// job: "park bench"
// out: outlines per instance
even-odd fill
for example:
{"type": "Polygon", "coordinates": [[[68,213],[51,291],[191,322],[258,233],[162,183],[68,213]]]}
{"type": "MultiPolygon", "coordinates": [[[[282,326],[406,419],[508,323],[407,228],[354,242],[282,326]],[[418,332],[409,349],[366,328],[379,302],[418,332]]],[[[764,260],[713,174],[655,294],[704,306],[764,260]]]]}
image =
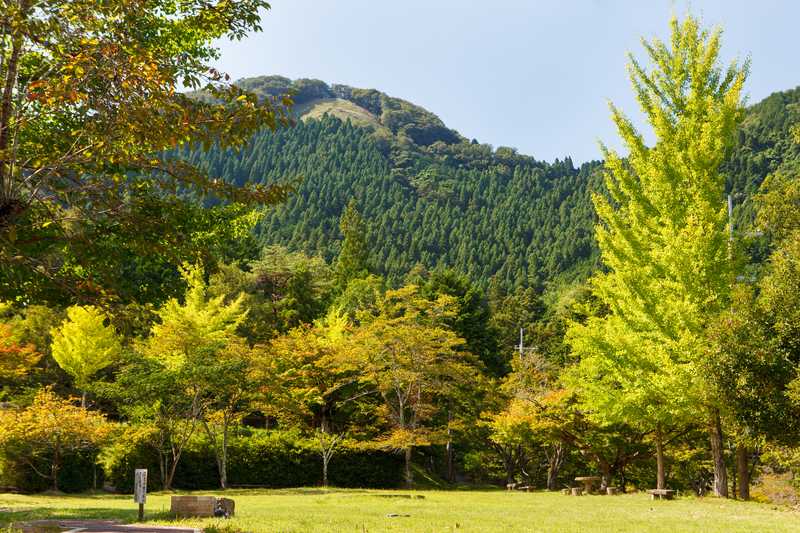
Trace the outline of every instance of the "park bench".
{"type": "Polygon", "coordinates": [[[655,500],[656,499],[665,499],[669,500],[673,499],[676,491],[671,489],[653,489],[646,491],[651,495],[651,499],[655,500]]]}
{"type": "Polygon", "coordinates": [[[606,488],[606,491],[607,495],[617,495],[620,493],[620,489],[617,487],[612,487],[610,486],[606,488]]]}

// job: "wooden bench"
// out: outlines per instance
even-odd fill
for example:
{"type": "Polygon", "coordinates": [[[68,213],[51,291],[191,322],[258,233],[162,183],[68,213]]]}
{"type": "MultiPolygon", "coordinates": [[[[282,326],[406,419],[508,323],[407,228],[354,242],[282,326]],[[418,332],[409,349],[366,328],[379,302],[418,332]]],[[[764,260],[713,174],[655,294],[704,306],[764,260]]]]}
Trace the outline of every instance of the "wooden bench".
{"type": "Polygon", "coordinates": [[[517,486],[516,489],[517,490],[528,492],[534,491],[535,487],[526,485],[522,485],[524,486],[517,486]]]}
{"type": "Polygon", "coordinates": [[[617,487],[610,487],[610,486],[606,488],[606,494],[609,495],[616,495],[620,494],[620,489],[617,487]]]}
{"type": "Polygon", "coordinates": [[[671,489],[652,489],[647,491],[651,496],[651,500],[660,499],[664,499],[669,500],[673,499],[676,491],[671,489]]]}
{"type": "Polygon", "coordinates": [[[583,493],[583,489],[579,487],[573,487],[575,488],[571,488],[571,495],[574,496],[581,496],[583,493]]]}

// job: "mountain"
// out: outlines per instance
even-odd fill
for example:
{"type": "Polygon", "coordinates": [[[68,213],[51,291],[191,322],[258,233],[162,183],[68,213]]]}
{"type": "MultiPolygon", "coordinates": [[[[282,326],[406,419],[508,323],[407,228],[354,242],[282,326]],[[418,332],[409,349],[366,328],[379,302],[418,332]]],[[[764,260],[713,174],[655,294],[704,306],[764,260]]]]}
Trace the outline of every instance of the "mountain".
{"type": "MultiPolygon", "coordinates": [[[[514,148],[489,146],[463,137],[426,109],[375,90],[328,84],[318,80],[291,80],[274,75],[240,80],[237,84],[260,95],[294,94],[296,127],[258,134],[244,150],[184,151],[183,156],[229,181],[272,183],[302,177],[296,192],[284,204],[267,210],[257,232],[263,243],[280,244],[331,260],[337,256],[340,238],[337,219],[352,197],[368,223],[371,264],[394,284],[419,263],[430,270],[440,266],[454,267],[485,286],[493,278],[507,288],[528,285],[542,288],[543,284],[583,277],[597,265],[597,252],[593,236],[594,216],[590,193],[602,190],[601,162],[593,161],[576,167],[569,158],[548,163],[518,153],[514,148]]],[[[752,195],[769,172],[794,168],[800,161],[800,149],[791,141],[790,126],[800,120],[800,88],[773,95],[748,109],[736,146],[724,167],[731,190],[752,195]]]]}

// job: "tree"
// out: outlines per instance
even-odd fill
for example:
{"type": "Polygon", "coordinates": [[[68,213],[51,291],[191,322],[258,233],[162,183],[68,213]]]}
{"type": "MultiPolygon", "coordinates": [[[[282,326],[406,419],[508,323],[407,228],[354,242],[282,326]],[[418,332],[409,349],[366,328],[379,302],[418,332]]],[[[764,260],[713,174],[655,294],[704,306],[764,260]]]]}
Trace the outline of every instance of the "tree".
{"type": "Polygon", "coordinates": [[[457,389],[477,382],[476,360],[467,352],[461,350],[464,341],[443,325],[443,320],[453,317],[453,299],[444,295],[432,301],[421,296],[416,286],[407,286],[398,290],[387,292],[379,315],[354,333],[353,342],[365,380],[376,389],[383,401],[381,412],[392,430],[384,437],[384,446],[403,451],[405,461],[405,483],[410,487],[413,483],[411,460],[414,447],[441,439],[436,430],[435,417],[446,404],[440,401],[456,394],[457,389]]]}
{"type": "MultiPolygon", "coordinates": [[[[749,499],[750,461],[755,444],[765,437],[771,441],[792,446],[797,444],[800,427],[800,412],[792,397],[797,385],[796,370],[800,360],[800,353],[794,340],[800,333],[800,180],[791,178],[786,171],[781,170],[767,177],[755,198],[757,207],[756,225],[770,245],[771,252],[758,271],[761,276],[754,285],[748,276],[742,277],[735,288],[730,308],[723,311],[712,326],[707,372],[715,377],[715,392],[722,400],[732,424],[737,430],[736,468],[740,499],[749,499]]],[[[752,238],[739,232],[734,238],[738,248],[752,238]]]]}
{"type": "Polygon", "coordinates": [[[198,423],[205,421],[206,400],[223,414],[223,441],[220,447],[215,446],[222,482],[226,484],[227,429],[244,393],[241,380],[246,360],[241,357],[243,346],[237,346],[236,329],[246,317],[247,311],[242,308],[244,294],[226,304],[224,295],[208,299],[203,269],[196,265],[182,268],[183,279],[188,286],[182,303],[175,299],[169,299],[157,312],[159,322],[153,325],[150,336],[142,346],[149,368],[143,372],[134,365],[131,372],[142,377],[142,387],[135,387],[143,418],[153,417],[163,436],[162,442],[169,446],[172,457],[170,468],[164,468],[163,487],[169,490],[182,452],[198,423]]]}
{"type": "Polygon", "coordinates": [[[145,348],[147,355],[159,360],[169,368],[177,369],[202,364],[205,358],[212,357],[228,343],[235,335],[237,326],[246,318],[247,310],[242,308],[244,295],[240,294],[233,301],[226,303],[223,295],[207,299],[207,288],[202,267],[198,265],[186,265],[182,270],[182,276],[187,285],[183,303],[171,298],[157,312],[159,321],[153,326],[145,348]]]}
{"type": "Polygon", "coordinates": [[[491,416],[488,422],[491,431],[490,442],[494,448],[501,457],[506,475],[506,483],[513,483],[518,472],[530,477],[526,469],[530,460],[530,450],[535,444],[536,436],[533,429],[533,423],[530,411],[530,406],[516,399],[512,399],[508,406],[502,411],[491,416]]]}
{"type": "Polygon", "coordinates": [[[249,413],[258,396],[258,381],[255,370],[255,361],[261,354],[260,350],[251,348],[241,339],[233,339],[204,366],[204,378],[207,391],[204,395],[202,423],[214,451],[220,477],[220,485],[222,489],[228,488],[227,466],[229,437],[231,426],[240,421],[241,417],[249,413]]]}
{"type": "Polygon", "coordinates": [[[96,449],[108,436],[110,428],[103,415],[74,405],[70,401],[58,397],[50,389],[43,389],[36,394],[31,405],[21,409],[0,410],[0,448],[7,454],[19,459],[41,477],[50,480],[54,491],[59,491],[59,474],[65,456],[74,453],[89,449],[96,449]]]}
{"type": "Polygon", "coordinates": [[[349,326],[347,318],[336,308],[332,308],[327,316],[313,325],[301,326],[270,342],[269,374],[276,376],[273,400],[283,418],[312,430],[318,444],[323,467],[322,476],[323,487],[328,485],[328,471],[330,462],[349,429],[361,422],[361,433],[365,432],[368,421],[358,418],[362,407],[359,402],[375,393],[371,388],[365,388],[360,378],[361,372],[358,359],[353,357],[349,345],[349,326]]]}
{"type": "Polygon", "coordinates": [[[439,295],[446,295],[454,298],[456,303],[455,315],[449,325],[457,335],[465,340],[467,350],[478,357],[493,375],[500,376],[508,372],[507,354],[511,350],[502,350],[498,343],[498,333],[491,322],[491,312],[487,301],[478,287],[472,284],[466,276],[449,269],[444,271],[440,269],[432,273],[426,283],[421,286],[421,291],[430,298],[434,299],[439,295]]]}
{"type": "MultiPolygon", "coordinates": [[[[688,16],[684,21],[672,20],[669,44],[656,40],[643,43],[654,68],[649,71],[631,56],[629,70],[634,91],[656,136],[656,144],[649,148],[630,120],[615,106],[610,107],[620,136],[630,152],[626,160],[604,146],[606,160],[605,183],[608,195],[595,194],[593,198],[600,221],[596,234],[606,271],[592,277],[593,291],[610,312],[570,327],[569,342],[581,361],[586,404],[601,416],[650,425],[656,432],[656,445],[660,452],[659,428],[677,415],[691,415],[701,403],[705,408],[715,465],[715,494],[728,495],[719,413],[715,399],[703,395],[705,377],[699,370],[707,344],[707,328],[711,320],[729,304],[733,270],[726,228],[726,214],[723,202],[725,178],[718,170],[742,117],[741,91],[749,66],[734,63],[724,70],[718,65],[721,32],[701,29],[696,19],[688,16]]],[[[663,485],[662,464],[659,460],[659,485],[663,485]]]]}
{"type": "Polygon", "coordinates": [[[0,323],[0,380],[16,380],[21,378],[26,375],[39,360],[41,356],[33,345],[19,343],[9,325],[0,323]]]}
{"type": "Polygon", "coordinates": [[[343,239],[336,265],[336,278],[339,289],[344,290],[350,280],[363,278],[367,276],[370,270],[368,260],[369,252],[366,240],[366,230],[364,221],[358,211],[355,200],[351,200],[342,214],[339,226],[343,239]]]}
{"type": "MultiPolygon", "coordinates": [[[[148,223],[153,211],[172,204],[186,190],[233,201],[272,203],[284,197],[287,187],[255,185],[234,186],[168,153],[181,145],[209,148],[212,143],[224,148],[240,146],[256,131],[291,122],[285,110],[289,99],[260,98],[227,84],[227,77],[209,66],[220,55],[214,41],[224,37],[240,40],[249,32],[260,30],[260,10],[270,6],[263,0],[226,2],[156,0],[144,1],[1,0],[2,26],[0,41],[0,186],[0,259],[4,276],[19,277],[33,284],[46,278],[64,289],[89,289],[93,279],[84,274],[96,270],[91,235],[102,241],[116,235],[122,249],[157,248],[171,236],[172,225],[163,219],[158,226],[148,223]],[[184,86],[205,91],[206,99],[180,92],[184,86]],[[149,231],[140,232],[141,227],[159,231],[161,239],[153,239],[149,231]]],[[[89,293],[103,293],[96,286],[89,293]]]]}
{"type": "Polygon", "coordinates": [[[191,372],[185,368],[168,368],[158,360],[133,353],[116,376],[116,380],[107,392],[115,399],[119,410],[135,427],[134,432],[146,435],[142,440],[157,454],[161,486],[165,490],[171,490],[177,468],[186,446],[196,430],[202,407],[199,397],[194,394],[191,372]]]}
{"type": "Polygon", "coordinates": [[[86,397],[91,377],[114,362],[119,356],[121,349],[120,341],[113,326],[105,323],[109,320],[106,315],[94,306],[74,306],[67,309],[67,319],[56,329],[52,331],[52,354],[58,365],[75,379],[75,384],[81,391],[81,405],[86,408],[86,397]]]}

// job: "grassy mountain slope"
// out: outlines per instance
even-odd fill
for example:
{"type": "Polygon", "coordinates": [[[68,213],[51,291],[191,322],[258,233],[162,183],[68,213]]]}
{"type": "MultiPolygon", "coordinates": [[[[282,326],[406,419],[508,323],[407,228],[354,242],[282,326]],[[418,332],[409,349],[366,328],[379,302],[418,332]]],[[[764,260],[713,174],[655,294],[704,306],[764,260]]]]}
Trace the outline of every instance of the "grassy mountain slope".
{"type": "MultiPolygon", "coordinates": [[[[594,216],[589,194],[601,190],[600,162],[590,162],[576,168],[569,159],[548,164],[517,153],[514,149],[471,142],[445,126],[437,116],[413,104],[376,91],[326,84],[318,80],[295,80],[274,76],[240,80],[240,86],[266,96],[293,92],[298,125],[292,129],[259,134],[243,152],[195,152],[184,154],[194,161],[208,166],[211,172],[240,183],[249,180],[268,183],[302,176],[297,192],[287,202],[267,211],[259,230],[261,240],[333,259],[339,249],[338,217],[352,196],[369,222],[372,264],[394,282],[419,263],[428,268],[452,266],[484,284],[494,277],[505,286],[535,285],[583,276],[596,265],[597,253],[593,237],[594,216]]],[[[732,190],[752,195],[769,172],[792,167],[800,161],[800,150],[791,141],[789,127],[800,120],[800,89],[772,95],[749,109],[736,146],[724,168],[732,190]]]]}

